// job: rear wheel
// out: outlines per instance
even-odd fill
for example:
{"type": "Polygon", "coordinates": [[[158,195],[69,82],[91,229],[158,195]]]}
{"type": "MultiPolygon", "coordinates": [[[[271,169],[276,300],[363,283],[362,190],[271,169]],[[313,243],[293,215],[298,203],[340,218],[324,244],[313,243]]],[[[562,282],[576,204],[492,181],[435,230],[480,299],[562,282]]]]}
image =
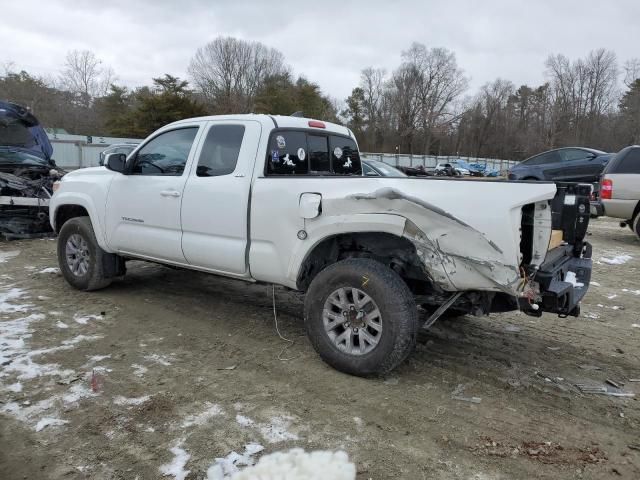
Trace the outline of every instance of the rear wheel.
{"type": "Polygon", "coordinates": [[[640,213],[638,213],[635,217],[633,221],[632,228],[633,232],[637,235],[638,239],[640,239],[640,213]]]}
{"type": "Polygon", "coordinates": [[[329,266],[317,275],[310,285],[305,298],[305,325],[310,341],[323,360],[336,369],[349,374],[361,376],[377,375],[389,372],[405,360],[415,347],[419,325],[417,308],[412,294],[402,279],[392,270],[379,262],[368,259],[348,259],[329,266]]]}
{"type": "Polygon", "coordinates": [[[62,227],[59,234],[57,248],[58,261],[61,272],[68,283],[77,289],[87,291],[100,289],[106,287],[112,282],[112,278],[105,278],[103,258],[106,253],[98,245],[89,217],[76,217],[67,221],[62,227]]]}

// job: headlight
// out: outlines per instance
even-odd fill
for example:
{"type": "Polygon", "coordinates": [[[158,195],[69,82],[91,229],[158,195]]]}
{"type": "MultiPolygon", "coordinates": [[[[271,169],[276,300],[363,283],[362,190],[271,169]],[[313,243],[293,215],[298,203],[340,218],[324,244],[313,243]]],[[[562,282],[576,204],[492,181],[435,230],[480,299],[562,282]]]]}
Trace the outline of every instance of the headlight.
{"type": "Polygon", "coordinates": [[[54,193],[60,188],[61,184],[61,182],[59,181],[54,181],[52,185],[52,190],[54,193]]]}

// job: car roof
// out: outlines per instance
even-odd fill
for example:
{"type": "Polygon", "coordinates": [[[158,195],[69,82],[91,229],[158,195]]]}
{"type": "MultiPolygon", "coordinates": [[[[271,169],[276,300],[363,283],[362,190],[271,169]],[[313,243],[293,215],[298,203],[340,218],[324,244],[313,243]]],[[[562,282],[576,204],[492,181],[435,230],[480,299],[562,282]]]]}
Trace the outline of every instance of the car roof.
{"type": "Polygon", "coordinates": [[[167,125],[175,126],[192,121],[229,120],[242,120],[246,121],[249,120],[258,121],[264,124],[269,124],[275,128],[292,128],[311,129],[344,135],[353,137],[352,133],[347,127],[330,122],[310,118],[278,115],[258,114],[235,114],[233,115],[218,115],[198,117],[180,120],[167,125]],[[324,129],[320,128],[316,128],[309,125],[309,121],[319,121],[326,125],[324,129]]]}
{"type": "Polygon", "coordinates": [[[575,149],[587,151],[598,155],[602,155],[608,153],[603,151],[587,147],[559,147],[561,148],[552,149],[533,155],[524,160],[525,161],[531,158],[533,158],[547,153],[560,151],[570,149],[575,149]]]}

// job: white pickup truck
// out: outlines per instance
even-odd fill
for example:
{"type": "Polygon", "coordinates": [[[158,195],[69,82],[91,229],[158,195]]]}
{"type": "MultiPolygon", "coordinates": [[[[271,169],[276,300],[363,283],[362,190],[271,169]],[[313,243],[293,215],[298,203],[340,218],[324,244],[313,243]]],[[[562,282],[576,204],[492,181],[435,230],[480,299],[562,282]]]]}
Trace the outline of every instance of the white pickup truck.
{"type": "Polygon", "coordinates": [[[338,370],[357,375],[388,373],[412,352],[420,327],[429,326],[448,309],[449,313],[478,315],[518,309],[537,317],[545,310],[562,316],[579,314],[579,302],[588,289],[591,272],[591,248],[584,240],[589,217],[589,185],[427,178],[388,178],[363,175],[358,147],[352,132],[343,126],[299,117],[260,115],[232,115],[187,119],[170,124],[153,133],[129,155],[110,154],[104,166],[71,171],[60,182],[50,204],[50,221],[58,236],[58,262],[66,280],[81,291],[104,288],[125,273],[125,261],[139,259],[256,282],[266,282],[305,292],[305,324],[311,343],[323,359],[338,370]],[[428,318],[420,320],[417,305],[422,306],[428,318]]]}

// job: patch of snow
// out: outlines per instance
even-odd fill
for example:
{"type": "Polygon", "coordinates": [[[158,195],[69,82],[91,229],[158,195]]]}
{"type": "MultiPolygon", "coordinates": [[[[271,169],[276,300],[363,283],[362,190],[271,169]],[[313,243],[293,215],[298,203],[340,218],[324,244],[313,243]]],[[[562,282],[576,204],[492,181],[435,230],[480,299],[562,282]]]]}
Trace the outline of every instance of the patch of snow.
{"type": "Polygon", "coordinates": [[[58,311],[49,311],[48,314],[55,316],[61,316],[62,314],[62,312],[58,311]]]}
{"type": "Polygon", "coordinates": [[[117,405],[124,405],[133,406],[140,405],[150,400],[151,396],[149,395],[139,397],[131,398],[127,398],[123,396],[116,396],[114,399],[114,403],[117,405]]]}
{"type": "Polygon", "coordinates": [[[14,258],[20,254],[20,250],[15,250],[11,251],[0,251],[0,263],[4,263],[8,260],[14,258]]]}
{"type": "Polygon", "coordinates": [[[632,324],[631,327],[634,328],[640,328],[640,324],[632,324]]]}
{"type": "Polygon", "coordinates": [[[504,330],[507,332],[516,333],[520,332],[521,330],[522,329],[518,326],[509,324],[510,325],[506,325],[504,330]]]}
{"type": "Polygon", "coordinates": [[[601,286],[601,284],[595,281],[591,281],[590,284],[590,286],[599,286],[597,287],[601,286]]]}
{"type": "Polygon", "coordinates": [[[90,356],[87,363],[95,363],[100,362],[103,360],[111,358],[111,354],[106,354],[108,355],[98,355],[90,356]]]}
{"type": "Polygon", "coordinates": [[[181,447],[183,441],[179,441],[177,445],[171,448],[170,451],[174,456],[174,457],[171,463],[160,465],[159,470],[163,476],[173,476],[177,480],[185,480],[190,471],[184,469],[191,456],[181,447]]]}
{"type": "Polygon", "coordinates": [[[635,295],[640,295],[640,290],[631,290],[624,288],[626,289],[622,289],[622,292],[629,293],[631,293],[635,295]]]}
{"type": "Polygon", "coordinates": [[[143,358],[149,361],[165,366],[171,366],[171,361],[169,360],[173,360],[170,356],[162,354],[148,354],[150,355],[145,355],[143,358]]]}
{"type": "Polygon", "coordinates": [[[56,267],[48,267],[36,272],[39,274],[60,274],[60,269],[56,267]]]}
{"type": "Polygon", "coordinates": [[[71,345],[75,345],[82,342],[89,341],[94,341],[103,338],[103,336],[101,335],[89,335],[89,336],[80,334],[71,339],[63,341],[62,343],[66,346],[71,345]]]}
{"type": "Polygon", "coordinates": [[[596,313],[590,312],[587,313],[586,312],[584,316],[587,318],[594,319],[599,319],[600,317],[600,315],[596,313]]]}
{"type": "Polygon", "coordinates": [[[238,414],[236,416],[236,422],[240,425],[244,427],[252,426],[255,422],[251,419],[245,416],[238,414]]]}
{"type": "Polygon", "coordinates": [[[24,290],[17,288],[11,288],[0,293],[0,313],[20,313],[28,311],[34,305],[30,304],[16,304],[9,302],[23,297],[27,294],[24,290]]]}
{"type": "Polygon", "coordinates": [[[137,364],[132,364],[131,366],[134,370],[134,375],[139,377],[143,377],[145,373],[149,370],[145,366],[137,364]]]}
{"type": "Polygon", "coordinates": [[[213,404],[209,402],[205,402],[206,408],[204,411],[199,414],[195,415],[190,415],[186,417],[182,424],[182,428],[187,428],[196,425],[203,425],[207,423],[211,418],[225,414],[221,407],[217,404],[213,404]]]}
{"type": "MultiPolygon", "coordinates": [[[[71,386],[66,394],[62,396],[62,399],[65,404],[74,404],[78,402],[83,399],[98,396],[98,393],[95,393],[82,382],[78,382],[71,386]]],[[[88,374],[89,379],[92,374],[88,374]]]]}
{"type": "Polygon", "coordinates": [[[607,299],[614,299],[619,295],[615,294],[610,294],[612,295],[607,295],[607,299]]]}
{"type": "Polygon", "coordinates": [[[622,254],[611,258],[604,257],[600,258],[600,262],[605,263],[611,265],[620,265],[625,263],[632,259],[631,255],[626,254],[622,254]]]}
{"type": "Polygon", "coordinates": [[[60,426],[69,423],[69,421],[56,418],[45,417],[38,421],[35,427],[35,431],[38,432],[42,430],[48,426],[60,426]]]}
{"type": "Polygon", "coordinates": [[[262,436],[270,443],[276,443],[289,440],[298,440],[298,436],[295,434],[289,431],[294,419],[293,417],[286,415],[276,416],[270,418],[270,423],[259,425],[259,430],[262,436]]]}
{"type": "Polygon", "coordinates": [[[61,321],[59,321],[56,323],[56,327],[62,329],[66,329],[70,327],[65,323],[61,321]]]}
{"type": "Polygon", "coordinates": [[[85,325],[91,320],[98,320],[102,318],[100,315],[93,315],[95,314],[88,315],[84,315],[84,316],[76,314],[75,316],[74,314],[74,321],[77,323],[85,325]]]}
{"type": "MultiPolygon", "coordinates": [[[[326,479],[337,480],[356,480],[356,466],[348,460],[348,455],[344,452],[318,451],[306,453],[303,449],[293,449],[285,452],[277,452],[261,457],[257,464],[253,466],[249,466],[243,470],[227,478],[234,480],[279,479],[314,480],[322,480],[326,479]]],[[[207,472],[207,480],[222,480],[226,477],[220,475],[219,470],[207,472]]]]}
{"type": "Polygon", "coordinates": [[[262,445],[255,443],[250,443],[244,446],[244,452],[240,454],[234,451],[230,452],[226,457],[216,458],[214,463],[207,469],[207,480],[221,480],[239,472],[241,467],[246,467],[253,466],[255,462],[254,456],[265,449],[262,445]]]}

